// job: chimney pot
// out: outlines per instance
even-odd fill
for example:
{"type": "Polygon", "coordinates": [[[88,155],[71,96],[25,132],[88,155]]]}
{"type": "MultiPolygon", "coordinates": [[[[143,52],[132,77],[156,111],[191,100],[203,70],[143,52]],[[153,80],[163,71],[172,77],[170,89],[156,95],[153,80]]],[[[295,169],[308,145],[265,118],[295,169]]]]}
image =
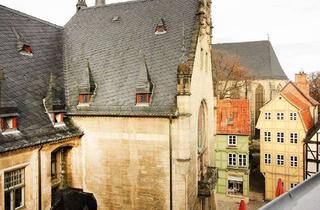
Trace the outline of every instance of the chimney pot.
{"type": "Polygon", "coordinates": [[[105,4],[105,0],[96,0],[96,5],[94,6],[104,6],[105,4]]]}

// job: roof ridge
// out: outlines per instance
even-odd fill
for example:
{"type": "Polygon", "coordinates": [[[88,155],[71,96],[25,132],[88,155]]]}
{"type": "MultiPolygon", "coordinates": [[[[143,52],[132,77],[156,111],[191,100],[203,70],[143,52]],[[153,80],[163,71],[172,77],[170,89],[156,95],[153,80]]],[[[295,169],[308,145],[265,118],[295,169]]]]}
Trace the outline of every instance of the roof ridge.
{"type": "Polygon", "coordinates": [[[104,8],[106,7],[117,6],[131,4],[143,2],[150,1],[154,1],[152,0],[128,0],[130,1],[118,2],[112,3],[99,6],[92,6],[83,8],[80,10],[86,10],[98,8],[104,8]]]}
{"type": "Polygon", "coordinates": [[[258,40],[254,41],[246,41],[232,42],[228,42],[214,43],[212,45],[227,44],[236,44],[251,43],[257,43],[266,42],[270,43],[270,41],[268,40],[258,40]]]}
{"type": "Polygon", "coordinates": [[[16,14],[22,16],[38,21],[52,27],[58,28],[59,29],[63,29],[63,27],[47,21],[41,19],[30,15],[22,12],[5,6],[0,4],[0,9],[3,9],[16,14]]]}

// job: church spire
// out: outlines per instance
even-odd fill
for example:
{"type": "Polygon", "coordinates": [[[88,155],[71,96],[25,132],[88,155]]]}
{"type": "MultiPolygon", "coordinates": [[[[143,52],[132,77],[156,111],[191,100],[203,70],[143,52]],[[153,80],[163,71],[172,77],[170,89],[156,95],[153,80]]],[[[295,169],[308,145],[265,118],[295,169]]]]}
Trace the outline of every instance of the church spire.
{"type": "Polygon", "coordinates": [[[78,0],[78,3],[76,5],[77,11],[78,11],[83,8],[87,7],[86,1],[84,0],[78,0]]]}

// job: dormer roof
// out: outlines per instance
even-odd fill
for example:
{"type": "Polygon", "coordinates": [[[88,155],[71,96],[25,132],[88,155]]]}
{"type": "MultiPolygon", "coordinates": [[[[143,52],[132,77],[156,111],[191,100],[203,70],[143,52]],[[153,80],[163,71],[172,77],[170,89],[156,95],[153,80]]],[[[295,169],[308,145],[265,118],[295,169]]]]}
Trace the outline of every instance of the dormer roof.
{"type": "Polygon", "coordinates": [[[82,94],[87,94],[92,95],[94,93],[95,87],[95,83],[92,74],[90,66],[89,61],[87,61],[87,64],[83,71],[81,72],[81,76],[79,84],[79,93],[82,94]]]}
{"type": "Polygon", "coordinates": [[[143,57],[143,59],[141,59],[138,70],[138,74],[139,74],[137,79],[136,88],[136,93],[151,93],[152,91],[153,85],[151,80],[150,77],[146,61],[143,57]]]}
{"type": "Polygon", "coordinates": [[[65,105],[62,98],[63,98],[63,93],[56,80],[57,80],[57,76],[53,73],[50,73],[49,83],[48,86],[47,95],[44,101],[45,108],[46,108],[48,112],[65,112],[65,105]]]}

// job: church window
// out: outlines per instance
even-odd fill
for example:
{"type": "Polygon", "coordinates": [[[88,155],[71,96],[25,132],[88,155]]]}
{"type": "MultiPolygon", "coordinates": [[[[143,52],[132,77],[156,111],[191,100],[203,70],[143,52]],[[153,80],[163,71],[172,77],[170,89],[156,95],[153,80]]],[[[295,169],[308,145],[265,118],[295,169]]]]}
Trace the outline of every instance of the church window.
{"type": "Polygon", "coordinates": [[[7,172],[4,173],[4,191],[5,210],[15,210],[20,208],[24,206],[24,193],[25,179],[25,175],[24,168],[20,169],[19,169],[7,172]]]}
{"type": "Polygon", "coordinates": [[[257,121],[260,114],[260,109],[264,104],[264,89],[262,85],[260,83],[256,89],[255,94],[255,117],[256,121],[257,121]]]}

